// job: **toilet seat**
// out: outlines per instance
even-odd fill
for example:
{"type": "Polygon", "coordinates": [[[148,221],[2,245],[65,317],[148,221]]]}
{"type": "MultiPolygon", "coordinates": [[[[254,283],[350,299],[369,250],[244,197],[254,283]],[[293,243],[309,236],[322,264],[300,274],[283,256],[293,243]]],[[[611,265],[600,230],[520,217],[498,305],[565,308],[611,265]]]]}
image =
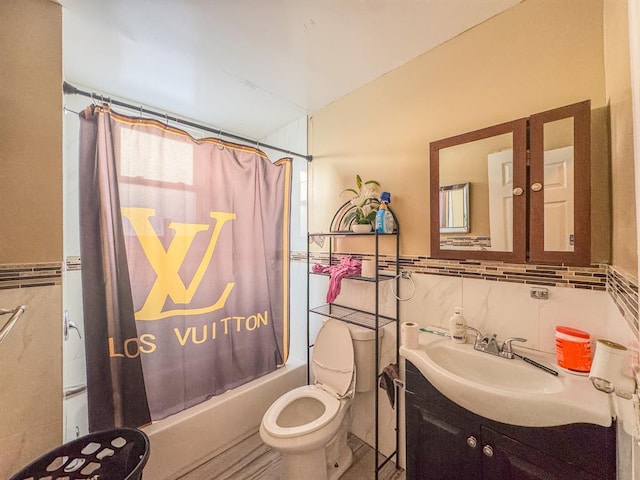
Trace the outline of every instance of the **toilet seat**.
{"type": "Polygon", "coordinates": [[[284,394],[274,402],[264,415],[262,424],[271,436],[282,438],[287,438],[301,436],[311,433],[329,424],[337,415],[343,405],[348,405],[347,399],[353,395],[354,387],[354,352],[350,331],[345,323],[329,318],[322,326],[317,335],[314,347],[312,362],[312,368],[315,379],[315,385],[309,385],[296,388],[284,394]],[[304,398],[311,398],[321,403],[324,407],[324,412],[310,422],[290,427],[283,427],[278,424],[278,420],[283,410],[295,401],[304,398]]]}
{"type": "Polygon", "coordinates": [[[305,435],[321,428],[327,424],[336,417],[341,405],[341,401],[339,399],[316,386],[310,385],[297,388],[288,392],[275,401],[265,414],[263,423],[271,436],[282,438],[287,438],[305,435]],[[314,420],[308,423],[292,427],[281,427],[277,422],[280,415],[287,406],[294,401],[305,397],[314,399],[322,403],[325,409],[324,413],[314,420]]]}

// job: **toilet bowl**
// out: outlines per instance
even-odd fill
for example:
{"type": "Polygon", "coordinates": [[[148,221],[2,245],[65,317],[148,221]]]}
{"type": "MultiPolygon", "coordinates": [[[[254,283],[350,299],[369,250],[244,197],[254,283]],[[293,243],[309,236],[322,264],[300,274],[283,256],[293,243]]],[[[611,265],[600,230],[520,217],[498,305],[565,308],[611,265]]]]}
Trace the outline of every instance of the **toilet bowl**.
{"type": "Polygon", "coordinates": [[[264,415],[260,427],[260,436],[264,443],[282,454],[283,466],[282,479],[333,480],[339,478],[351,464],[353,455],[347,444],[347,436],[349,425],[349,409],[355,388],[354,351],[350,331],[346,324],[337,320],[329,319],[323,325],[317,335],[312,358],[312,368],[315,384],[296,388],[283,395],[272,404],[264,415]]]}

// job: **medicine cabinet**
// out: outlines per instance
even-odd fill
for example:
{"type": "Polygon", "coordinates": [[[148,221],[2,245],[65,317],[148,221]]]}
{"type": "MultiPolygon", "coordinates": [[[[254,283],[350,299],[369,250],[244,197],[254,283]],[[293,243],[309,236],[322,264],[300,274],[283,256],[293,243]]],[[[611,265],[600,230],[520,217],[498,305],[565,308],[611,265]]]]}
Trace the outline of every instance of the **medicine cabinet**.
{"type": "Polygon", "coordinates": [[[430,143],[431,257],[443,259],[464,259],[497,260],[518,263],[537,263],[589,265],[591,241],[590,204],[590,101],[584,101],[430,143]],[[463,229],[442,229],[442,218],[449,216],[460,217],[460,213],[451,212],[450,199],[441,192],[453,185],[467,185],[468,198],[464,213],[467,221],[463,229]]]}

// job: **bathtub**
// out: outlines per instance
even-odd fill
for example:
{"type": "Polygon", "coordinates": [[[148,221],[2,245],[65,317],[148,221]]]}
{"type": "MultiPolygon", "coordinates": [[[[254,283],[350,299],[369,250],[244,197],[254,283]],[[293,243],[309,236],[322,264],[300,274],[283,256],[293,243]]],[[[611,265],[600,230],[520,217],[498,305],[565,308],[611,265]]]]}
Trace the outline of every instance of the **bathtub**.
{"type": "Polygon", "coordinates": [[[235,389],[231,390],[187,410],[178,413],[143,428],[150,438],[151,452],[147,465],[144,470],[144,478],[156,480],[172,480],[191,471],[258,430],[263,414],[276,399],[284,393],[299,386],[306,384],[306,363],[290,357],[285,367],[235,389]]]}

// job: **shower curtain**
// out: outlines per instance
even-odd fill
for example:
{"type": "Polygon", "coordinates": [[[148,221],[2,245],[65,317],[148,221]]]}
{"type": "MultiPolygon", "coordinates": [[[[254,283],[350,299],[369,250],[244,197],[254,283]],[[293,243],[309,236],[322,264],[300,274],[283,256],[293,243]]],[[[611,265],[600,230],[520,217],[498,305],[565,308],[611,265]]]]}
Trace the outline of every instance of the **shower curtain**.
{"type": "Polygon", "coordinates": [[[152,120],[129,117],[112,112],[108,106],[91,106],[80,113],[80,205],[82,276],[90,431],[121,426],[137,427],[165,417],[268,373],[285,364],[288,354],[289,241],[291,173],[290,158],[271,163],[262,151],[212,138],[196,140],[182,131],[152,120]]]}

